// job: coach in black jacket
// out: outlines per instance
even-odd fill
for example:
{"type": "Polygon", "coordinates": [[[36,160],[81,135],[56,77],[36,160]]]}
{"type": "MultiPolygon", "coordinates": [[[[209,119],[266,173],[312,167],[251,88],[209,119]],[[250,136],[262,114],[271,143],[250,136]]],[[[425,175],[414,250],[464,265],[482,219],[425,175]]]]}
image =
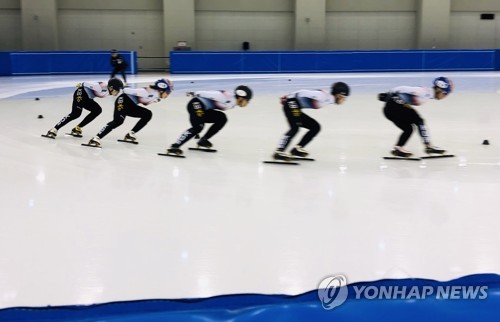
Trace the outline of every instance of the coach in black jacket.
{"type": "Polygon", "coordinates": [[[123,57],[123,56],[118,53],[114,48],[111,52],[111,64],[113,68],[112,75],[111,73],[111,78],[114,78],[117,73],[121,73],[122,76],[125,84],[126,84],[126,76],[125,72],[128,66],[128,64],[124,58],[123,57]]]}

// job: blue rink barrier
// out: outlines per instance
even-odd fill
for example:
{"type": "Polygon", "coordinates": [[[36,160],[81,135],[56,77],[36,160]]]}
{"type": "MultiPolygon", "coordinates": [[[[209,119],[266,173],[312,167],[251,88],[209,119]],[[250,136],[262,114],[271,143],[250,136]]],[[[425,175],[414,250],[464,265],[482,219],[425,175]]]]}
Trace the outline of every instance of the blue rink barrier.
{"type": "MultiPolygon", "coordinates": [[[[253,321],[281,321],[292,322],[312,321],[316,322],[345,321],[368,321],[372,322],[409,321],[498,321],[500,304],[500,275],[492,274],[479,274],[464,277],[447,282],[419,279],[384,280],[375,282],[355,283],[347,286],[347,296],[344,303],[330,310],[324,309],[316,290],[295,296],[250,294],[246,295],[230,295],[201,299],[165,300],[146,300],[100,304],[84,306],[34,307],[19,307],[0,310],[0,321],[99,321],[103,322],[132,321],[173,321],[177,322],[218,321],[246,322],[253,321]],[[393,299],[375,299],[373,289],[393,289],[397,287],[398,291],[393,299]],[[469,290],[466,292],[455,292],[455,290],[469,290]],[[364,288],[365,293],[358,292],[364,288]]],[[[333,297],[340,292],[331,292],[333,297]]]]}
{"type": "Polygon", "coordinates": [[[320,72],[365,72],[430,71],[483,71],[500,70],[500,55],[498,50],[396,50],[392,51],[249,51],[234,51],[220,52],[198,51],[170,51],[170,69],[172,74],[200,74],[223,73],[296,73],[305,72],[309,73],[320,72]]]}
{"type": "MultiPolygon", "coordinates": [[[[111,55],[110,51],[18,51],[14,52],[0,52],[0,75],[50,75],[73,74],[111,74],[112,68],[110,63],[111,55]]],[[[118,51],[128,63],[127,74],[137,74],[137,53],[133,51],[118,51]]]]}

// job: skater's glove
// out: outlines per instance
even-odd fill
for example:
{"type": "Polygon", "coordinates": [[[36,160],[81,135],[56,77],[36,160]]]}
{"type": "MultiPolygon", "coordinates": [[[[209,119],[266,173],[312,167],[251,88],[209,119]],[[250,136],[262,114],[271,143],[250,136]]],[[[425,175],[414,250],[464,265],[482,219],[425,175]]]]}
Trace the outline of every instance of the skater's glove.
{"type": "Polygon", "coordinates": [[[389,93],[379,93],[378,96],[378,100],[384,102],[386,102],[389,95],[387,94],[389,93]]]}

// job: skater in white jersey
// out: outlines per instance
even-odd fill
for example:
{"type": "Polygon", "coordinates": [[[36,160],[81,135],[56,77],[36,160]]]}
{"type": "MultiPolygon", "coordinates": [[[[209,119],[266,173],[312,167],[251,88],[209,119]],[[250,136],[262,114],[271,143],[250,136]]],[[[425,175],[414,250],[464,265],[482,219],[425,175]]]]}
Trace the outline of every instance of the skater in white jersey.
{"type": "Polygon", "coordinates": [[[429,133],[424,121],[413,106],[418,106],[430,99],[442,100],[448,96],[453,90],[453,83],[449,78],[443,77],[439,77],[433,80],[433,88],[421,87],[400,86],[392,89],[386,93],[381,93],[377,96],[379,100],[385,102],[384,110],[383,110],[385,117],[391,121],[399,128],[403,131],[398,140],[391,153],[393,156],[407,158],[413,155],[410,151],[405,150],[404,147],[416,126],[425,146],[425,152],[429,154],[444,154],[445,150],[431,145],[429,133]]]}
{"type": "Polygon", "coordinates": [[[350,93],[350,88],[345,82],[337,82],[332,85],[330,92],[323,90],[301,90],[292,93],[285,96],[281,97],[281,102],[285,116],[290,126],[289,131],[284,134],[273,156],[274,160],[281,160],[288,161],[292,157],[306,157],[309,153],[303,148],[320,132],[320,126],[318,122],[304,113],[302,109],[317,109],[330,104],[343,104],[350,93]],[[301,140],[290,152],[290,154],[286,153],[285,151],[291,141],[298,132],[300,127],[308,129],[308,132],[303,136],[301,140]]]}
{"type": "Polygon", "coordinates": [[[182,134],[174,144],[167,150],[167,154],[182,155],[183,151],[179,148],[192,138],[200,133],[204,127],[205,123],[213,123],[202,138],[199,139],[198,144],[199,147],[210,149],[213,144],[208,140],[223,128],[227,121],[227,117],[223,111],[233,108],[237,106],[242,107],[246,107],[253,96],[252,90],[243,84],[235,88],[234,93],[225,90],[211,91],[199,91],[186,93],[193,98],[188,103],[187,108],[189,115],[191,127],[182,134]]]}
{"type": "Polygon", "coordinates": [[[70,134],[77,137],[82,137],[82,128],[94,120],[102,111],[101,106],[93,99],[96,97],[102,98],[108,95],[107,83],[103,82],[89,82],[85,81],[76,85],[76,89],[73,95],[72,112],[64,117],[51,129],[43,136],[50,138],[54,138],[57,136],[58,130],[70,122],[80,117],[82,113],[83,109],[90,111],[90,113],[77,125],[72,129],[70,134]]]}
{"type": "MultiPolygon", "coordinates": [[[[173,89],[173,85],[171,81],[164,79],[160,79],[148,87],[140,88],[124,88],[122,94],[118,96],[115,102],[115,108],[113,120],[105,125],[96,136],[89,141],[88,145],[97,147],[101,146],[100,140],[114,129],[122,125],[127,116],[139,118],[139,120],[129,133],[126,134],[123,140],[126,142],[137,143],[136,134],[152,119],[152,112],[148,109],[137,104],[148,105],[158,102],[162,99],[166,99],[170,94],[173,89]]],[[[119,81],[121,85],[120,90],[124,85],[117,79],[113,79],[119,81]]]]}

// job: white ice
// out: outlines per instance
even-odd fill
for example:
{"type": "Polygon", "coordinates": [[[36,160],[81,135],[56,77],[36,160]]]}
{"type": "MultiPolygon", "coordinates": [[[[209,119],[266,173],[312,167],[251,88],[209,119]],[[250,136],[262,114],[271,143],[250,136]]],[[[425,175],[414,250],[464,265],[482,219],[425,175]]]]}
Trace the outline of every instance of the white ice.
{"type": "MultiPolygon", "coordinates": [[[[144,86],[160,77],[170,77],[176,85],[170,98],[152,106],[153,120],[138,134],[139,146],[115,142],[131,129],[137,120],[132,117],[102,140],[102,150],[80,146],[113,118],[113,97],[98,100],[104,112],[84,129],[84,139],[64,136],[78,121],[61,129],[55,141],[40,137],[70,111],[74,83],[86,80],[106,80],[105,75],[0,77],[0,169],[0,307],[87,304],[140,299],[204,297],[237,293],[296,294],[315,289],[323,277],[344,273],[350,282],[409,277],[447,280],[470,274],[500,272],[500,111],[499,106],[500,72],[449,72],[445,73],[242,75],[141,75],[128,77],[132,86],[144,86]],[[455,154],[455,158],[411,162],[383,160],[401,132],[382,115],[382,103],[375,99],[377,93],[399,85],[429,85],[434,77],[444,75],[454,79],[456,91],[443,101],[432,101],[418,108],[428,125],[433,143],[455,154]],[[294,166],[264,165],[288,127],[279,104],[279,96],[304,88],[327,88],[338,79],[349,83],[353,92],[345,104],[306,112],[321,123],[323,129],[307,149],[317,161],[294,166]],[[242,83],[254,89],[255,97],[247,108],[227,111],[229,123],[211,140],[219,151],[215,154],[187,151],[187,147],[196,145],[194,139],[185,145],[185,160],[159,156],[188,126],[186,90],[230,89],[242,83]]],[[[416,132],[406,147],[419,156],[424,151],[416,132]]]]}

